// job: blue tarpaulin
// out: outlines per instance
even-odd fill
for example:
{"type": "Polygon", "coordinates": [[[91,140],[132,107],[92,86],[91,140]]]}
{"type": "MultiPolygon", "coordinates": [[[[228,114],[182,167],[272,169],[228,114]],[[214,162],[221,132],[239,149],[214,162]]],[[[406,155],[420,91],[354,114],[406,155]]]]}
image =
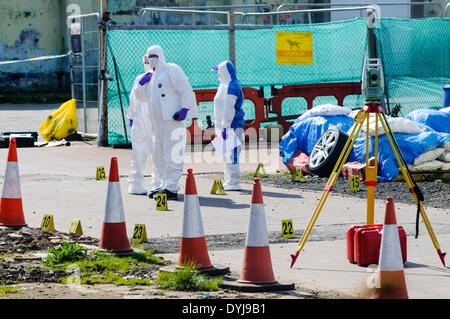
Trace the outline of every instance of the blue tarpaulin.
{"type": "Polygon", "coordinates": [[[406,118],[411,120],[428,126],[435,131],[445,133],[450,133],[450,113],[431,109],[420,109],[415,111],[414,111],[407,115],[406,118]]]}
{"type": "MultiPolygon", "coordinates": [[[[353,124],[353,118],[349,116],[315,116],[302,120],[297,120],[291,127],[287,135],[280,143],[279,147],[281,155],[285,164],[290,160],[297,151],[301,151],[309,155],[317,141],[324,132],[333,127],[337,127],[347,132],[353,124]]],[[[419,125],[423,130],[417,134],[393,133],[398,144],[406,164],[412,163],[416,157],[425,152],[428,148],[440,145],[446,141],[450,141],[450,134],[446,132],[438,132],[420,122],[419,125]]],[[[392,181],[398,174],[398,164],[390,144],[386,135],[380,135],[378,140],[379,146],[378,152],[379,154],[378,161],[380,169],[378,175],[378,181],[392,181]]],[[[365,132],[361,132],[356,140],[347,162],[354,162],[365,163],[366,159],[366,137],[365,132]]],[[[370,137],[369,152],[370,157],[374,156],[374,137],[370,137]]]]}

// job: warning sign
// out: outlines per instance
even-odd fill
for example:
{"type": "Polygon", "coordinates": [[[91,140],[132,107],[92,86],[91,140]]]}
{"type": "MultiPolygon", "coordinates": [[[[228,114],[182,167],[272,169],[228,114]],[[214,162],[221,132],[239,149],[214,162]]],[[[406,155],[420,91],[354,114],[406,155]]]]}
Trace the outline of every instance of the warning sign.
{"type": "Polygon", "coordinates": [[[283,32],[279,31],[281,32],[276,32],[276,52],[277,64],[294,65],[313,65],[313,37],[312,32],[283,32]]]}

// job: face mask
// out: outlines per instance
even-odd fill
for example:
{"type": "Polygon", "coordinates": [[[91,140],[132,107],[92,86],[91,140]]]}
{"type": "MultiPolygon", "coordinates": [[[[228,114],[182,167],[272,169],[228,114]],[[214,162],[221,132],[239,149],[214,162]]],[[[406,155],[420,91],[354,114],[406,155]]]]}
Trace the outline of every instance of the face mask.
{"type": "Polygon", "coordinates": [[[158,63],[158,58],[151,57],[153,58],[149,58],[149,64],[152,69],[156,68],[156,67],[158,63]]]}
{"type": "Polygon", "coordinates": [[[149,64],[144,64],[145,73],[151,72],[152,70],[149,64]]]}

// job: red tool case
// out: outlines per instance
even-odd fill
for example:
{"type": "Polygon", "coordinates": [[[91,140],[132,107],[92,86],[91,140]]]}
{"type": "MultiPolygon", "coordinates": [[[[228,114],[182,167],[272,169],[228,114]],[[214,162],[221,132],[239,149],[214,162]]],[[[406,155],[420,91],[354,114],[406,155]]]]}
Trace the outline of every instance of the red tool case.
{"type": "MultiPolygon", "coordinates": [[[[347,233],[347,257],[350,262],[363,266],[371,264],[378,264],[380,249],[383,224],[372,224],[374,225],[354,226],[350,227],[347,233]]],[[[403,260],[405,263],[407,259],[407,241],[406,234],[402,226],[398,226],[400,242],[403,260]]]]}

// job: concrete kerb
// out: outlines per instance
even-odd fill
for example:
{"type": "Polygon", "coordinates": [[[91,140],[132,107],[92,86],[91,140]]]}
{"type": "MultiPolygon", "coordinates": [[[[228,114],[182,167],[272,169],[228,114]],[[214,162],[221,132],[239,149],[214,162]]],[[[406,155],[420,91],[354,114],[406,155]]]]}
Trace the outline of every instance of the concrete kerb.
{"type": "MultiPolygon", "coordinates": [[[[208,276],[209,277],[215,277],[225,275],[231,272],[228,266],[219,265],[215,265],[215,266],[209,268],[199,269],[197,270],[199,274],[208,276]]],[[[173,273],[178,269],[179,269],[183,268],[180,266],[175,265],[171,265],[163,267],[162,267],[159,272],[164,272],[173,273]]]]}
{"type": "Polygon", "coordinates": [[[0,226],[0,230],[8,230],[15,231],[19,230],[23,228],[31,228],[27,226],[0,226]]]}
{"type": "Polygon", "coordinates": [[[282,283],[278,282],[265,284],[249,283],[243,283],[231,278],[223,278],[222,288],[235,290],[243,292],[269,292],[282,291],[295,290],[295,283],[282,283]]]}

